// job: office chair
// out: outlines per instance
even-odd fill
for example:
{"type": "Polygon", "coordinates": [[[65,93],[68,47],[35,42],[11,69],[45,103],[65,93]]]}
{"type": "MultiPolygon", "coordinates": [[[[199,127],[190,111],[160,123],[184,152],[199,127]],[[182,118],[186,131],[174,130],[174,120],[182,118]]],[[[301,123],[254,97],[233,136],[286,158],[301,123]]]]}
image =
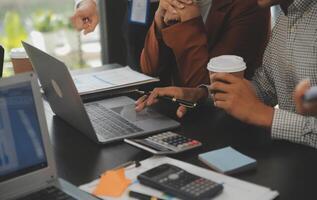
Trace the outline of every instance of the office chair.
{"type": "Polygon", "coordinates": [[[4,58],[4,49],[0,44],[0,79],[2,76],[3,72],[4,58]]]}

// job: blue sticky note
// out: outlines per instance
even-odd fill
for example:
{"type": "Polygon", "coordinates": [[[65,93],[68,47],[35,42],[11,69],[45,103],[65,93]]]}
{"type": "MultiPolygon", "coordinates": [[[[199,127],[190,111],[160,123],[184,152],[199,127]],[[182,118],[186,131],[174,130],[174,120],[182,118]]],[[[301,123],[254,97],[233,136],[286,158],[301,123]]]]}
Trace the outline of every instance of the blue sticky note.
{"type": "Polygon", "coordinates": [[[237,151],[231,147],[227,147],[222,149],[212,151],[205,153],[199,155],[199,159],[206,164],[215,170],[222,173],[229,174],[235,173],[251,169],[256,167],[256,160],[245,155],[237,151]]]}

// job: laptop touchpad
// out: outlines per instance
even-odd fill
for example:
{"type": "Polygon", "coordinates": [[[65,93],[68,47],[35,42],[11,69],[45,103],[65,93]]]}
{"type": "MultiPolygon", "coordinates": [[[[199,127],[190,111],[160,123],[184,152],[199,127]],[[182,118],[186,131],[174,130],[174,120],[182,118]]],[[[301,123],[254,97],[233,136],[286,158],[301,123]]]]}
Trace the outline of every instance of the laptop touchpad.
{"type": "Polygon", "coordinates": [[[162,117],[162,115],[161,115],[155,111],[149,108],[147,108],[140,112],[136,112],[135,109],[135,104],[128,104],[130,105],[115,107],[111,108],[111,110],[117,113],[126,119],[132,122],[143,121],[151,119],[154,119],[162,117]]]}

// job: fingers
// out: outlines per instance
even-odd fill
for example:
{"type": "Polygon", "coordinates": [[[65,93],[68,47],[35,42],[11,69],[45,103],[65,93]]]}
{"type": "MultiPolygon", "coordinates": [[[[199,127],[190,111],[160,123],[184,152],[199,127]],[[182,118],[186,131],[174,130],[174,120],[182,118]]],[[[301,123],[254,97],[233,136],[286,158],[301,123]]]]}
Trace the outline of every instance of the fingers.
{"type": "MultiPolygon", "coordinates": [[[[305,80],[301,82],[296,86],[294,94],[294,99],[296,107],[297,112],[301,114],[302,114],[306,111],[303,100],[303,97],[306,91],[310,88],[310,84],[309,80],[305,80]]],[[[307,109],[307,104],[306,107],[307,109]]]]}
{"type": "Polygon", "coordinates": [[[176,0],[170,0],[171,5],[176,8],[182,9],[185,8],[184,4],[181,3],[183,2],[176,0]]]}
{"type": "Polygon", "coordinates": [[[216,93],[216,95],[215,93],[213,97],[214,101],[224,101],[228,99],[229,95],[226,93],[216,93]]]}
{"type": "Polygon", "coordinates": [[[295,91],[295,95],[294,93],[295,100],[297,99],[299,100],[300,98],[301,100],[307,90],[310,88],[310,84],[309,80],[305,80],[303,81],[302,81],[296,86],[295,91]]]}
{"type": "Polygon", "coordinates": [[[97,9],[95,5],[96,4],[88,4],[84,4],[76,10],[75,14],[71,17],[71,20],[74,27],[79,31],[80,31],[84,30],[84,34],[94,31],[94,30],[99,22],[99,18],[97,9]]]}
{"type": "Polygon", "coordinates": [[[154,105],[154,104],[158,103],[159,99],[159,97],[166,96],[178,98],[182,99],[184,96],[184,90],[183,88],[173,87],[166,87],[164,88],[155,88],[151,93],[149,96],[143,96],[139,98],[136,102],[136,111],[140,111],[144,109],[145,107],[154,105]]]}
{"type": "Polygon", "coordinates": [[[231,87],[230,86],[229,84],[222,82],[216,81],[218,82],[213,82],[210,86],[209,88],[212,93],[222,92],[225,93],[229,92],[231,87]]]}
{"type": "Polygon", "coordinates": [[[149,96],[145,95],[141,97],[134,103],[137,105],[138,105],[144,102],[148,97],[149,96]]]}
{"type": "Polygon", "coordinates": [[[156,103],[157,103],[157,98],[160,96],[172,96],[168,90],[168,88],[155,88],[151,93],[147,101],[147,105],[150,106],[156,103]]]}
{"type": "Polygon", "coordinates": [[[88,19],[88,22],[84,24],[83,30],[84,28],[84,34],[87,34],[94,31],[99,22],[99,18],[98,15],[95,15],[90,18],[92,19],[88,19]]]}
{"type": "Polygon", "coordinates": [[[173,15],[172,13],[172,15],[168,12],[167,12],[164,17],[164,19],[163,19],[165,24],[167,25],[171,25],[177,23],[179,20],[180,22],[180,19],[178,15],[173,15]]]}
{"type": "Polygon", "coordinates": [[[226,110],[230,107],[229,106],[228,102],[224,101],[214,101],[214,103],[215,107],[225,110],[226,110]]]}
{"type": "Polygon", "coordinates": [[[146,101],[148,97],[149,96],[145,95],[141,97],[136,101],[135,105],[136,104],[135,110],[138,112],[142,111],[146,106],[146,101]]]}
{"type": "MultiPolygon", "coordinates": [[[[182,1],[174,0],[167,0],[163,1],[163,0],[160,3],[160,7],[161,7],[165,10],[171,13],[176,14],[177,14],[177,10],[175,9],[184,9],[185,7],[185,6],[182,1]]],[[[188,0],[186,0],[186,4],[188,4],[187,1],[188,0]]]]}
{"type": "Polygon", "coordinates": [[[177,14],[177,10],[173,7],[174,6],[168,5],[167,9],[166,9],[168,13],[177,14]]]}
{"type": "Polygon", "coordinates": [[[215,73],[211,75],[211,82],[213,82],[220,81],[228,83],[234,83],[240,80],[239,78],[229,73],[215,73]]]}
{"type": "Polygon", "coordinates": [[[177,110],[177,112],[176,113],[179,118],[181,118],[186,114],[187,110],[188,109],[184,106],[180,106],[177,110]]]}
{"type": "Polygon", "coordinates": [[[193,3],[193,0],[176,0],[179,2],[189,5],[193,3]]]}
{"type": "MultiPolygon", "coordinates": [[[[137,100],[135,109],[138,113],[139,112],[143,110],[147,107],[150,106],[148,102],[148,96],[146,95],[142,97],[138,100],[137,100]]],[[[152,105],[158,103],[158,99],[154,99],[151,104],[152,105]]]]}
{"type": "Polygon", "coordinates": [[[79,31],[83,30],[84,23],[83,19],[85,18],[82,18],[80,12],[82,11],[76,11],[76,13],[71,17],[71,21],[74,27],[79,31]]]}

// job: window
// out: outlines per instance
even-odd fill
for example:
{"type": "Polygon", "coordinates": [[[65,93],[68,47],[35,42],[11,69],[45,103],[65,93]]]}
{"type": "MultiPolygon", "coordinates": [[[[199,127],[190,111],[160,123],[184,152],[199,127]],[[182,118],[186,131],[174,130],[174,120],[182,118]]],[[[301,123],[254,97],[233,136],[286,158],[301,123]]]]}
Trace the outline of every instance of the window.
{"type": "Polygon", "coordinates": [[[101,55],[100,34],[99,27],[92,33],[85,35],[79,33],[73,29],[68,18],[73,14],[74,6],[74,0],[68,0],[64,1],[60,0],[1,0],[0,5],[0,43],[5,47],[6,51],[4,71],[4,76],[8,76],[14,73],[13,72],[9,52],[12,48],[18,47],[21,39],[25,40],[44,50],[48,53],[64,61],[70,69],[76,69],[90,67],[101,66],[101,55]]]}

